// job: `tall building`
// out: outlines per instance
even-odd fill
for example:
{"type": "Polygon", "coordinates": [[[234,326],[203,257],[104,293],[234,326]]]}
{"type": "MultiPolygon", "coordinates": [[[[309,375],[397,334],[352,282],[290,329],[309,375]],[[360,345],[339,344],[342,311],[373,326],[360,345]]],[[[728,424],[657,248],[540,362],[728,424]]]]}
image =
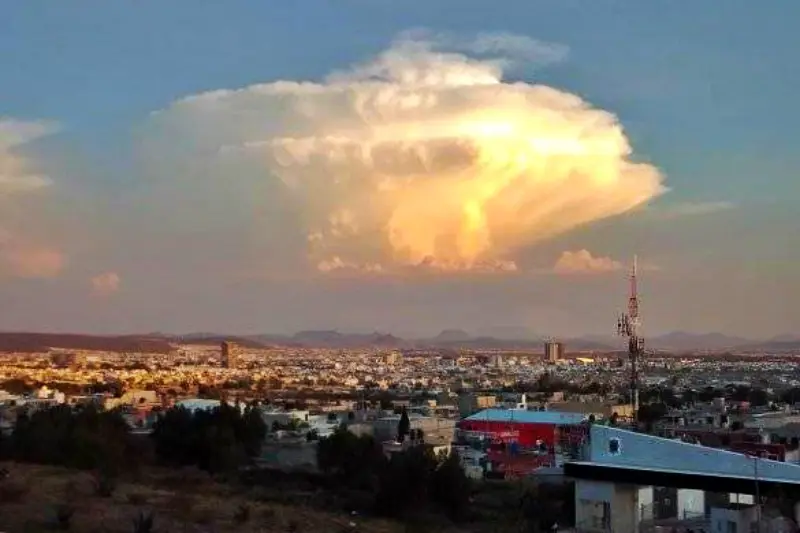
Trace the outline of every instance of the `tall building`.
{"type": "Polygon", "coordinates": [[[556,362],[564,357],[564,344],[560,342],[549,341],[545,343],[544,348],[545,360],[552,363],[556,362]]]}
{"type": "Polygon", "coordinates": [[[224,341],[221,344],[221,363],[224,368],[233,369],[237,366],[238,347],[234,342],[224,341]]]}

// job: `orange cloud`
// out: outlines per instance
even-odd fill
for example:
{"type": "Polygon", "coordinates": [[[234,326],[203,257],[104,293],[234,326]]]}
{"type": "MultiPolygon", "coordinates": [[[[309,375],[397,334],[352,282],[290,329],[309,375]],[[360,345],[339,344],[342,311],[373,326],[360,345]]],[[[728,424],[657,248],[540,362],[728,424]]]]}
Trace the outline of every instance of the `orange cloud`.
{"type": "Polygon", "coordinates": [[[92,291],[95,295],[102,296],[107,296],[118,291],[120,286],[121,280],[120,276],[114,272],[107,272],[98,275],[91,278],[92,291]]]}
{"type": "Polygon", "coordinates": [[[0,271],[15,277],[28,278],[51,278],[57,276],[65,266],[66,258],[60,251],[51,248],[23,243],[9,239],[3,240],[0,235],[0,271]]]}
{"type": "Polygon", "coordinates": [[[183,138],[192,151],[165,155],[196,161],[213,154],[216,165],[244,165],[280,191],[263,202],[291,203],[305,241],[308,265],[329,273],[344,268],[374,272],[376,264],[384,272],[403,272],[421,265],[441,271],[485,271],[488,265],[504,265],[507,272],[523,249],[581,226],[636,209],[665,191],[660,170],[635,158],[626,135],[615,114],[598,108],[574,94],[548,86],[505,79],[504,68],[539,55],[548,63],[563,56],[564,52],[523,37],[485,34],[472,43],[422,34],[407,34],[371,61],[331,75],[321,82],[275,81],[234,90],[218,90],[185,98],[151,117],[160,150],[169,150],[169,139],[183,138]]]}
{"type": "Polygon", "coordinates": [[[35,194],[51,186],[51,181],[48,177],[37,174],[30,169],[30,162],[17,151],[19,147],[55,131],[55,125],[46,122],[22,121],[0,117],[0,273],[16,277],[31,278],[49,278],[58,275],[62,270],[66,261],[65,255],[54,247],[34,241],[26,234],[16,231],[12,232],[9,228],[26,228],[29,221],[23,217],[30,216],[22,210],[15,209],[17,196],[35,194]]]}
{"type": "Polygon", "coordinates": [[[595,257],[586,249],[575,251],[564,251],[554,265],[553,271],[558,274],[592,274],[612,272],[621,270],[623,267],[622,263],[609,257],[595,257]]]}

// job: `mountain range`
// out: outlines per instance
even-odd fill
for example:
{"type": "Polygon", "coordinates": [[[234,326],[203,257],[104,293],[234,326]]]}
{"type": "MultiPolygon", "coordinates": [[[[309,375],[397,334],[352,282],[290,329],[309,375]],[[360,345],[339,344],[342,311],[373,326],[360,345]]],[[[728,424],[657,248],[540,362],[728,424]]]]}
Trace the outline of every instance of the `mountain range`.
{"type": "MultiPolygon", "coordinates": [[[[334,330],[308,330],[289,335],[227,335],[216,333],[202,332],[179,335],[152,333],[140,335],[106,336],[79,334],[0,332],[0,352],[41,352],[50,348],[77,349],[123,352],[168,353],[175,343],[215,345],[227,340],[252,348],[272,347],[383,348],[451,348],[517,350],[540,350],[545,339],[522,328],[497,328],[475,334],[459,329],[445,329],[435,336],[427,338],[404,338],[387,333],[345,333],[334,330]]],[[[763,341],[715,333],[697,334],[678,331],[645,339],[648,350],[677,352],[716,351],[754,351],[783,352],[800,351],[800,335],[784,334],[763,341]]],[[[558,339],[566,345],[567,351],[618,351],[624,349],[624,341],[618,337],[589,335],[579,337],[558,339]]]]}

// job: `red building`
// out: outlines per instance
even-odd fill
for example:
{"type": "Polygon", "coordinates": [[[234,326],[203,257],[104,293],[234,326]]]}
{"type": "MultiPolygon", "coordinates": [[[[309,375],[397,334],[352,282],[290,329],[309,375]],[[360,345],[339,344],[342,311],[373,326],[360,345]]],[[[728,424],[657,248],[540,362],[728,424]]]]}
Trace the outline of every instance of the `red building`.
{"type": "Polygon", "coordinates": [[[571,433],[573,428],[582,426],[585,419],[583,414],[546,411],[532,411],[516,409],[488,409],[461,420],[457,425],[457,439],[466,441],[475,440],[487,441],[493,445],[499,445],[524,449],[551,449],[561,441],[562,433],[571,433]]]}

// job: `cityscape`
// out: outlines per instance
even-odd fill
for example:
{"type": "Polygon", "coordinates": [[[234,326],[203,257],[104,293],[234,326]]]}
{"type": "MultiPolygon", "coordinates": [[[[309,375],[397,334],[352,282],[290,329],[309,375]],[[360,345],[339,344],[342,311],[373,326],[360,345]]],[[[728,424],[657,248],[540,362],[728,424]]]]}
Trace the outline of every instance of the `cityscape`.
{"type": "Polygon", "coordinates": [[[491,5],[472,0],[229,2],[0,2],[0,532],[155,533],[800,533],[800,328],[796,198],[800,165],[794,140],[798,114],[793,50],[800,49],[800,3],[730,1],[723,11],[701,3],[676,7],[663,2],[509,0],[491,5]]]}

